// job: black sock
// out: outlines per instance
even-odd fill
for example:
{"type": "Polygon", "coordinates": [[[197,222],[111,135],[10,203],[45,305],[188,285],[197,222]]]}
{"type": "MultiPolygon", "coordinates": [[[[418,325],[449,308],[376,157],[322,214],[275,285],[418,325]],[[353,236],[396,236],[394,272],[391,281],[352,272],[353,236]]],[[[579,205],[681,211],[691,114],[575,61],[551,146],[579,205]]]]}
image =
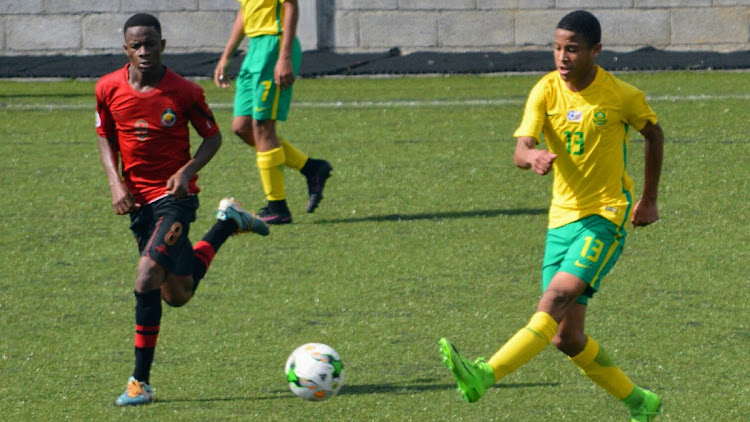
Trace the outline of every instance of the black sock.
{"type": "Polygon", "coordinates": [[[135,312],[136,320],[135,349],[135,366],[133,377],[137,380],[148,384],[151,366],[153,362],[155,349],[160,328],[160,321],[162,313],[161,291],[158,289],[142,293],[134,292],[136,300],[135,312]]]}
{"type": "Polygon", "coordinates": [[[269,210],[275,213],[279,213],[283,214],[286,213],[290,213],[287,203],[285,199],[281,200],[268,200],[268,206],[269,210]]]}
{"type": "Polygon", "coordinates": [[[236,233],[238,228],[236,222],[230,218],[226,220],[217,220],[215,223],[204,236],[202,240],[210,244],[213,248],[216,253],[219,249],[231,235],[236,233]]]}
{"type": "Polygon", "coordinates": [[[313,176],[312,175],[313,171],[317,168],[318,160],[309,157],[305,164],[300,171],[301,173],[307,177],[313,176]]]}

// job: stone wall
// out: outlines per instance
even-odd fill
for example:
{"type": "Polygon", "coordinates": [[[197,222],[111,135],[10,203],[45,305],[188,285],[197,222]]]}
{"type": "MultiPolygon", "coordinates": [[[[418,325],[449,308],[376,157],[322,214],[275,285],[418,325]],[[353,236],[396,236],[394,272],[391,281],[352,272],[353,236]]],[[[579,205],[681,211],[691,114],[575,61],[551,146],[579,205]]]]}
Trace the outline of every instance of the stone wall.
{"type": "MultiPolygon", "coordinates": [[[[397,46],[404,51],[513,51],[546,48],[550,45],[555,24],[568,11],[584,8],[595,13],[603,25],[603,43],[606,49],[626,51],[648,46],[669,50],[750,51],[750,0],[432,0],[298,0],[302,11],[299,34],[304,50],[328,48],[341,53],[381,51],[397,46]]],[[[122,52],[122,24],[131,14],[144,11],[155,14],[161,21],[169,53],[220,52],[225,43],[238,6],[235,0],[0,0],[0,55],[41,55],[50,54],[83,55],[122,52]]]]}

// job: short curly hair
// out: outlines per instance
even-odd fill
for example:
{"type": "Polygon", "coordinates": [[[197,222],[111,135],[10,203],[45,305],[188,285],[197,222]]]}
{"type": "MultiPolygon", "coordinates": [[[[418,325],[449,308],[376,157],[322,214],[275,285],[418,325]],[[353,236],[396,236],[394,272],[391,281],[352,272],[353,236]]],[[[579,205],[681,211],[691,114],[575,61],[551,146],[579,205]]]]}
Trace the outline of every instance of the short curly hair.
{"type": "Polygon", "coordinates": [[[588,44],[590,48],[601,42],[601,27],[597,18],[589,12],[584,10],[577,10],[566,15],[558,23],[557,28],[570,31],[580,35],[588,44]]]}
{"type": "Polygon", "coordinates": [[[123,35],[126,33],[128,28],[140,26],[151,27],[155,28],[160,37],[162,35],[160,22],[157,18],[152,15],[144,13],[140,13],[132,16],[125,22],[123,29],[123,35]]]}

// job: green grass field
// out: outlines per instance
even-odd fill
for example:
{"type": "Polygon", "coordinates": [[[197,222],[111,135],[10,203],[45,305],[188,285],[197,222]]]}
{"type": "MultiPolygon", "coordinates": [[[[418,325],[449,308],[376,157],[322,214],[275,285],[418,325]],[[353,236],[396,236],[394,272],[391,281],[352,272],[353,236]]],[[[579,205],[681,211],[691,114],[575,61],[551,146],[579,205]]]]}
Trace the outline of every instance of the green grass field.
{"type": "MultiPolygon", "coordinates": [[[[281,134],[315,157],[327,157],[336,169],[316,214],[304,214],[306,188],[303,176],[287,169],[287,193],[296,224],[273,228],[270,238],[246,235],[230,239],[221,251],[193,301],[183,308],[165,308],[152,378],[157,401],[147,407],[120,409],[112,405],[133,369],[133,286],[137,253],[126,218],[113,215],[106,178],[99,159],[94,128],[94,81],[0,82],[0,248],[3,252],[0,296],[0,419],[4,421],[106,421],[142,419],[157,421],[627,421],[626,409],[591,383],[552,346],[470,406],[462,402],[438,354],[437,339],[448,335],[468,356],[488,356],[529,319],[537,301],[551,180],[514,168],[512,132],[519,122],[525,97],[539,75],[510,75],[364,79],[298,80],[291,120],[279,126],[281,134]],[[310,404],[294,397],[285,384],[282,365],[293,348],[312,340],[336,347],[345,363],[347,382],[339,396],[325,403],[310,404]]],[[[750,414],[750,289],[748,257],[750,172],[747,109],[750,93],[747,72],[622,73],[621,77],[646,91],[666,133],[660,223],[631,231],[624,254],[590,306],[587,328],[636,382],[659,392],[664,402],[663,421],[744,421],[750,414]]],[[[211,225],[221,197],[232,194],[257,211],[264,203],[253,153],[230,132],[232,92],[202,81],[225,136],[224,146],[200,176],[202,206],[190,237],[195,243],[211,225]]],[[[632,139],[629,169],[641,191],[643,142],[638,134],[632,139]]]]}

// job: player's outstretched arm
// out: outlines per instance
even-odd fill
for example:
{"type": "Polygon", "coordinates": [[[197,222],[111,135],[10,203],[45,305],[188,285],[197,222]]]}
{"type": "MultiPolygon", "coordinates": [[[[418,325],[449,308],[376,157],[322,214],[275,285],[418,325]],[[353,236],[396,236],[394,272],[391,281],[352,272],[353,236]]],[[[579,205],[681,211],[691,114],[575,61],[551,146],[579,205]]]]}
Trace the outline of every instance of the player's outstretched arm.
{"type": "Polygon", "coordinates": [[[540,175],[546,175],[552,170],[552,166],[557,155],[546,150],[535,149],[536,140],[531,137],[519,137],[514,155],[514,164],[518,167],[524,169],[531,169],[536,173],[540,175]]]}
{"type": "Polygon", "coordinates": [[[227,73],[233,55],[238,47],[244,39],[244,22],[241,9],[237,14],[237,15],[230,33],[230,35],[224,50],[215,68],[213,78],[217,87],[224,88],[229,87],[229,79],[227,73]]]}
{"type": "Polygon", "coordinates": [[[648,123],[640,132],[645,137],[644,150],[644,185],[641,199],[637,202],[634,208],[631,222],[635,227],[648,225],[658,220],[659,216],[657,200],[658,200],[658,187],[661,173],[663,158],[663,144],[664,136],[663,131],[659,124],[648,123]]]}
{"type": "Polygon", "coordinates": [[[112,197],[112,205],[116,214],[121,215],[127,214],[135,210],[136,206],[135,201],[132,195],[118,173],[119,161],[119,152],[116,146],[116,142],[98,135],[98,146],[100,153],[101,160],[107,176],[112,197]]]}

